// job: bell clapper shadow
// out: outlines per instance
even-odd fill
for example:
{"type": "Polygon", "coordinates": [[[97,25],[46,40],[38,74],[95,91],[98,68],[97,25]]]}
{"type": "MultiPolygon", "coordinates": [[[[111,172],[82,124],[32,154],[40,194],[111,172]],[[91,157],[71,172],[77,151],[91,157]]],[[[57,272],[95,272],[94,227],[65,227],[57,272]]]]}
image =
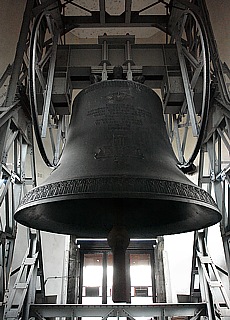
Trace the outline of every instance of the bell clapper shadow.
{"type": "Polygon", "coordinates": [[[109,232],[107,240],[110,247],[111,247],[113,255],[113,279],[112,298],[113,302],[117,303],[122,302],[126,302],[127,298],[126,277],[126,250],[128,247],[130,240],[128,233],[125,227],[120,225],[114,225],[111,231],[109,232]]]}

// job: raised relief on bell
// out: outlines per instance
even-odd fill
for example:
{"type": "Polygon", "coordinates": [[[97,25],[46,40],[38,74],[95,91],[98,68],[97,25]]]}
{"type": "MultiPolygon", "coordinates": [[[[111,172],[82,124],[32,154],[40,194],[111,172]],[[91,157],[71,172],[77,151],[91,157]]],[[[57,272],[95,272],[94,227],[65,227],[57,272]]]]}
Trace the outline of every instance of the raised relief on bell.
{"type": "Polygon", "coordinates": [[[129,159],[132,158],[140,159],[144,159],[144,155],[140,148],[140,146],[134,145],[130,141],[129,137],[122,135],[113,135],[113,139],[111,143],[111,145],[102,146],[98,148],[98,152],[95,153],[94,158],[97,159],[111,159],[116,162],[120,160],[124,161],[129,159]]]}
{"type": "Polygon", "coordinates": [[[134,98],[133,95],[130,94],[125,91],[116,91],[118,92],[111,93],[105,97],[108,103],[112,103],[110,104],[116,103],[122,101],[126,101],[126,103],[129,99],[130,100],[134,98]]]}

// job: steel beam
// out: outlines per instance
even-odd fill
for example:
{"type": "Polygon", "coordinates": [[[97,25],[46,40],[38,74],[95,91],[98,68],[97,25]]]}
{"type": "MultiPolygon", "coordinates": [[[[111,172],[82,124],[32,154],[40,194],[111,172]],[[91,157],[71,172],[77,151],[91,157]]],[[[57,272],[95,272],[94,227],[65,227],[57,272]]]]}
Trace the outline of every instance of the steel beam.
{"type": "Polygon", "coordinates": [[[41,304],[31,305],[30,311],[30,315],[35,317],[39,315],[46,318],[47,317],[102,317],[104,318],[109,312],[109,316],[114,317],[127,317],[127,313],[134,317],[161,317],[163,312],[165,317],[186,316],[194,316],[200,312],[204,317],[206,314],[206,303],[180,303],[176,304],[162,303],[155,303],[151,305],[129,305],[123,304],[115,305],[81,305],[71,304],[67,305],[49,304],[41,304]]]}
{"type": "Polygon", "coordinates": [[[139,15],[139,12],[130,12],[130,23],[126,23],[127,15],[124,13],[118,16],[112,16],[105,12],[105,24],[101,23],[100,18],[100,11],[94,11],[91,16],[63,16],[63,20],[65,27],[64,34],[76,28],[108,28],[112,27],[114,28],[137,27],[155,27],[161,29],[166,30],[168,19],[167,15],[139,15]]]}

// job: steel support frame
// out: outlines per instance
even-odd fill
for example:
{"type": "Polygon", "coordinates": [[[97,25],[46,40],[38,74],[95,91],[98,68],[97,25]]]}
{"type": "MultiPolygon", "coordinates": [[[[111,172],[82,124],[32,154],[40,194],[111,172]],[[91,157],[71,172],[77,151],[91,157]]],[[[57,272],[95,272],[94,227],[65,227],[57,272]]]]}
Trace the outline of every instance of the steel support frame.
{"type": "MultiPolygon", "coordinates": [[[[206,27],[207,37],[210,50],[210,59],[214,78],[218,80],[213,84],[213,93],[210,102],[210,111],[208,115],[208,121],[205,136],[200,151],[199,166],[198,185],[206,189],[214,196],[222,214],[223,218],[220,225],[220,230],[224,246],[226,263],[228,269],[226,274],[230,280],[230,236],[229,232],[230,228],[229,210],[230,194],[230,162],[229,158],[230,148],[230,130],[229,123],[230,119],[229,106],[229,92],[224,80],[223,67],[218,52],[205,2],[201,0],[194,1],[174,0],[173,2],[175,6],[174,11],[180,8],[183,10],[190,10],[199,13],[206,27]]],[[[209,318],[222,317],[226,311],[223,311],[218,316],[218,304],[211,292],[210,284],[205,277],[201,267],[198,267],[199,261],[197,254],[197,244],[199,239],[200,248],[205,256],[207,253],[205,248],[208,235],[208,230],[203,233],[203,239],[199,233],[195,233],[194,244],[192,272],[191,277],[191,301],[207,301],[208,311],[209,318]],[[200,289],[197,291],[194,287],[195,278],[199,273],[200,289]]],[[[177,21],[172,19],[171,26],[175,26],[177,21]]]]}
{"type": "MultiPolygon", "coordinates": [[[[230,171],[229,173],[230,161],[228,156],[228,160],[223,161],[229,153],[229,147],[230,135],[228,125],[229,120],[227,111],[224,107],[224,102],[221,107],[226,111],[220,114],[220,101],[218,98],[218,102],[214,100],[212,106],[212,113],[209,121],[212,123],[207,126],[211,130],[207,132],[207,138],[202,147],[200,152],[198,185],[208,190],[215,198],[218,206],[222,214],[222,220],[220,224],[220,231],[222,238],[227,271],[222,270],[215,267],[214,276],[216,272],[218,278],[221,271],[227,276],[229,282],[230,268],[230,243],[229,224],[230,178],[230,171]],[[226,132],[226,138],[223,140],[223,132],[226,132]]],[[[212,264],[208,254],[207,248],[208,230],[195,233],[193,257],[193,262],[191,278],[191,287],[190,291],[191,297],[191,301],[207,301],[208,314],[210,318],[217,319],[220,317],[229,316],[230,311],[229,304],[229,298],[225,299],[225,288],[216,281],[216,288],[223,290],[222,295],[223,299],[222,304],[226,305],[222,308],[212,290],[212,282],[206,278],[212,264]],[[200,285],[200,292],[194,289],[195,277],[199,275],[200,285]],[[208,258],[209,264],[204,267],[201,262],[208,258]],[[198,249],[202,253],[203,257],[199,259],[198,249]]]]}
{"type": "MultiPolygon", "coordinates": [[[[17,226],[13,216],[21,198],[26,191],[28,186],[35,186],[35,179],[34,175],[35,171],[34,164],[34,154],[32,145],[30,141],[31,135],[31,122],[28,123],[27,136],[25,136],[25,130],[22,135],[22,128],[17,126],[14,118],[10,118],[0,129],[5,131],[3,136],[5,141],[2,153],[4,156],[2,160],[1,171],[1,182],[2,186],[0,196],[1,229],[1,240],[0,245],[1,255],[0,259],[1,271],[1,302],[4,304],[8,296],[8,288],[14,251],[14,247],[16,239],[17,226]],[[26,165],[31,164],[29,178],[26,173],[26,165]]],[[[25,116],[21,114],[23,120],[25,120],[25,116]]]]}
{"type": "MultiPolygon", "coordinates": [[[[126,316],[131,318],[141,316],[157,316],[162,319],[167,316],[181,316],[185,315],[193,317],[195,319],[199,316],[206,315],[207,300],[203,303],[189,304],[155,304],[151,306],[113,306],[104,305],[100,306],[64,305],[33,305],[34,297],[28,303],[27,308],[30,305],[30,311],[27,309],[26,314],[27,319],[29,312],[33,316],[43,320],[43,317],[58,316],[80,317],[89,316],[101,316],[105,318],[109,316],[126,316]]],[[[23,28],[29,29],[28,16],[24,18],[25,25],[22,29],[22,36],[20,39],[14,64],[15,69],[12,73],[9,90],[5,102],[0,118],[0,130],[4,138],[1,142],[0,148],[2,159],[2,164],[6,163],[8,148],[15,139],[19,139],[20,143],[28,143],[29,148],[34,147],[24,127],[22,131],[23,135],[19,138],[11,129],[12,122],[14,128],[21,129],[18,123],[25,117],[18,112],[22,105],[14,100],[18,90],[18,84],[22,84],[19,79],[25,79],[21,73],[21,66],[24,64],[23,59],[23,55],[26,50],[28,35],[23,28]],[[12,135],[8,135],[10,129],[12,135]]],[[[230,241],[229,228],[229,219],[223,198],[225,188],[223,186],[226,182],[229,189],[229,167],[216,171],[216,160],[212,159],[211,155],[215,149],[216,135],[223,141],[222,129],[221,125],[216,131],[211,133],[211,141],[205,142],[202,148],[203,151],[206,147],[209,151],[210,163],[214,165],[215,169],[211,170],[211,176],[210,190],[212,185],[215,191],[217,202],[222,209],[224,225],[222,228],[227,263],[230,267],[230,252],[229,245],[230,241]]],[[[19,176],[17,171],[9,172],[6,166],[2,165],[2,177],[7,177],[5,186],[6,190],[2,194],[6,205],[8,221],[12,223],[12,213],[14,212],[9,210],[9,202],[6,197],[9,196],[8,189],[11,184],[16,191],[16,196],[13,196],[13,204],[11,209],[16,207],[23,189],[27,183],[33,185],[36,178],[25,179],[24,167],[21,170],[19,176]]],[[[130,25],[131,14],[130,9],[130,1],[126,1],[126,9],[125,21],[130,25]]],[[[20,159],[15,160],[16,167],[19,162],[25,165],[25,153],[23,149],[20,159]]],[[[7,257],[8,251],[3,240],[1,244],[3,252],[2,257],[7,257]]],[[[226,131],[229,137],[229,117],[226,117],[226,131]]],[[[221,154],[217,160],[217,168],[221,169],[221,154]]],[[[100,15],[100,23],[105,22],[105,12],[100,15]]],[[[225,102],[222,105],[222,100],[219,100],[227,115],[228,109],[225,102]]],[[[200,177],[201,184],[207,181],[207,176],[200,177]]],[[[186,1],[179,1],[193,8],[193,4],[186,1]]],[[[9,275],[9,266],[7,271],[2,278],[8,279],[9,275]]],[[[133,71],[131,65],[126,66],[127,73],[133,71]]],[[[10,257],[6,260],[12,261],[13,252],[11,249],[10,257]]],[[[73,26],[75,22],[69,18],[70,23],[69,28],[73,26]]],[[[7,238],[8,235],[4,230],[2,239],[7,238]]],[[[104,9],[104,2],[100,0],[100,7],[104,9]]],[[[29,296],[33,296],[34,285],[32,285],[32,290],[29,296]]],[[[28,1],[27,6],[32,5],[32,1],[28,1]]],[[[15,232],[13,235],[12,242],[14,243],[15,232]]],[[[110,69],[106,66],[105,72],[110,69]]],[[[35,8],[39,11],[43,8],[35,8]]],[[[137,68],[139,73],[143,71],[137,68]]],[[[216,70],[221,73],[223,70],[216,70]]],[[[142,24],[141,20],[137,23],[142,24]]],[[[32,172],[36,170],[33,167],[32,172]]],[[[88,26],[87,22],[84,27],[88,26]]],[[[32,153],[34,149],[30,149],[32,153]]],[[[212,317],[208,311],[210,318],[212,317]]]]}
{"type": "MultiPolygon", "coordinates": [[[[0,166],[0,179],[1,183],[0,196],[1,231],[0,244],[0,276],[1,280],[0,289],[0,310],[1,318],[6,317],[6,312],[11,292],[9,292],[9,280],[11,275],[19,272],[20,268],[11,271],[15,243],[17,234],[17,225],[13,217],[16,209],[22,197],[27,191],[27,187],[31,188],[36,185],[36,176],[34,150],[34,145],[32,129],[32,123],[30,114],[28,101],[25,95],[25,89],[27,85],[27,69],[26,54],[28,46],[28,41],[29,29],[34,5],[34,1],[27,1],[20,34],[15,56],[12,66],[8,67],[1,80],[1,87],[9,80],[8,88],[5,94],[5,98],[0,107],[0,133],[1,137],[0,144],[0,155],[1,159],[0,166]]],[[[39,253],[39,271],[44,283],[43,274],[43,270],[40,245],[40,237],[36,232],[33,237],[29,237],[29,254],[31,254],[32,243],[36,242],[39,253]]],[[[34,296],[35,292],[30,283],[27,298],[34,296]]],[[[44,287],[41,280],[41,290],[44,291],[44,287]]],[[[22,301],[21,310],[26,301],[22,301]]],[[[35,298],[31,298],[33,303],[35,298]]]]}

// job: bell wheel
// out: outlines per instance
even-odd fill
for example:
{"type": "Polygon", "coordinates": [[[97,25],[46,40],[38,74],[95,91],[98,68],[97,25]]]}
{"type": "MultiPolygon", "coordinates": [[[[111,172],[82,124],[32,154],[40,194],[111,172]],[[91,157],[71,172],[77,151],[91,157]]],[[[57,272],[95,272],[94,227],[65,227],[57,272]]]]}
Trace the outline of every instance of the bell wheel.
{"type": "Polygon", "coordinates": [[[41,155],[46,165],[50,167],[55,167],[59,160],[65,144],[66,134],[68,123],[68,116],[58,114],[55,109],[52,99],[52,92],[54,80],[55,66],[59,36],[59,32],[51,13],[44,11],[36,17],[31,32],[29,54],[29,95],[31,110],[33,125],[38,147],[41,155]]]}
{"type": "Polygon", "coordinates": [[[209,107],[210,95],[210,58],[209,47],[205,27],[199,16],[190,10],[185,10],[181,15],[176,24],[173,37],[177,49],[181,75],[184,90],[183,99],[179,111],[176,113],[165,115],[166,124],[169,136],[178,160],[178,167],[185,173],[192,174],[196,169],[194,162],[200,150],[205,134],[209,107]]]}

